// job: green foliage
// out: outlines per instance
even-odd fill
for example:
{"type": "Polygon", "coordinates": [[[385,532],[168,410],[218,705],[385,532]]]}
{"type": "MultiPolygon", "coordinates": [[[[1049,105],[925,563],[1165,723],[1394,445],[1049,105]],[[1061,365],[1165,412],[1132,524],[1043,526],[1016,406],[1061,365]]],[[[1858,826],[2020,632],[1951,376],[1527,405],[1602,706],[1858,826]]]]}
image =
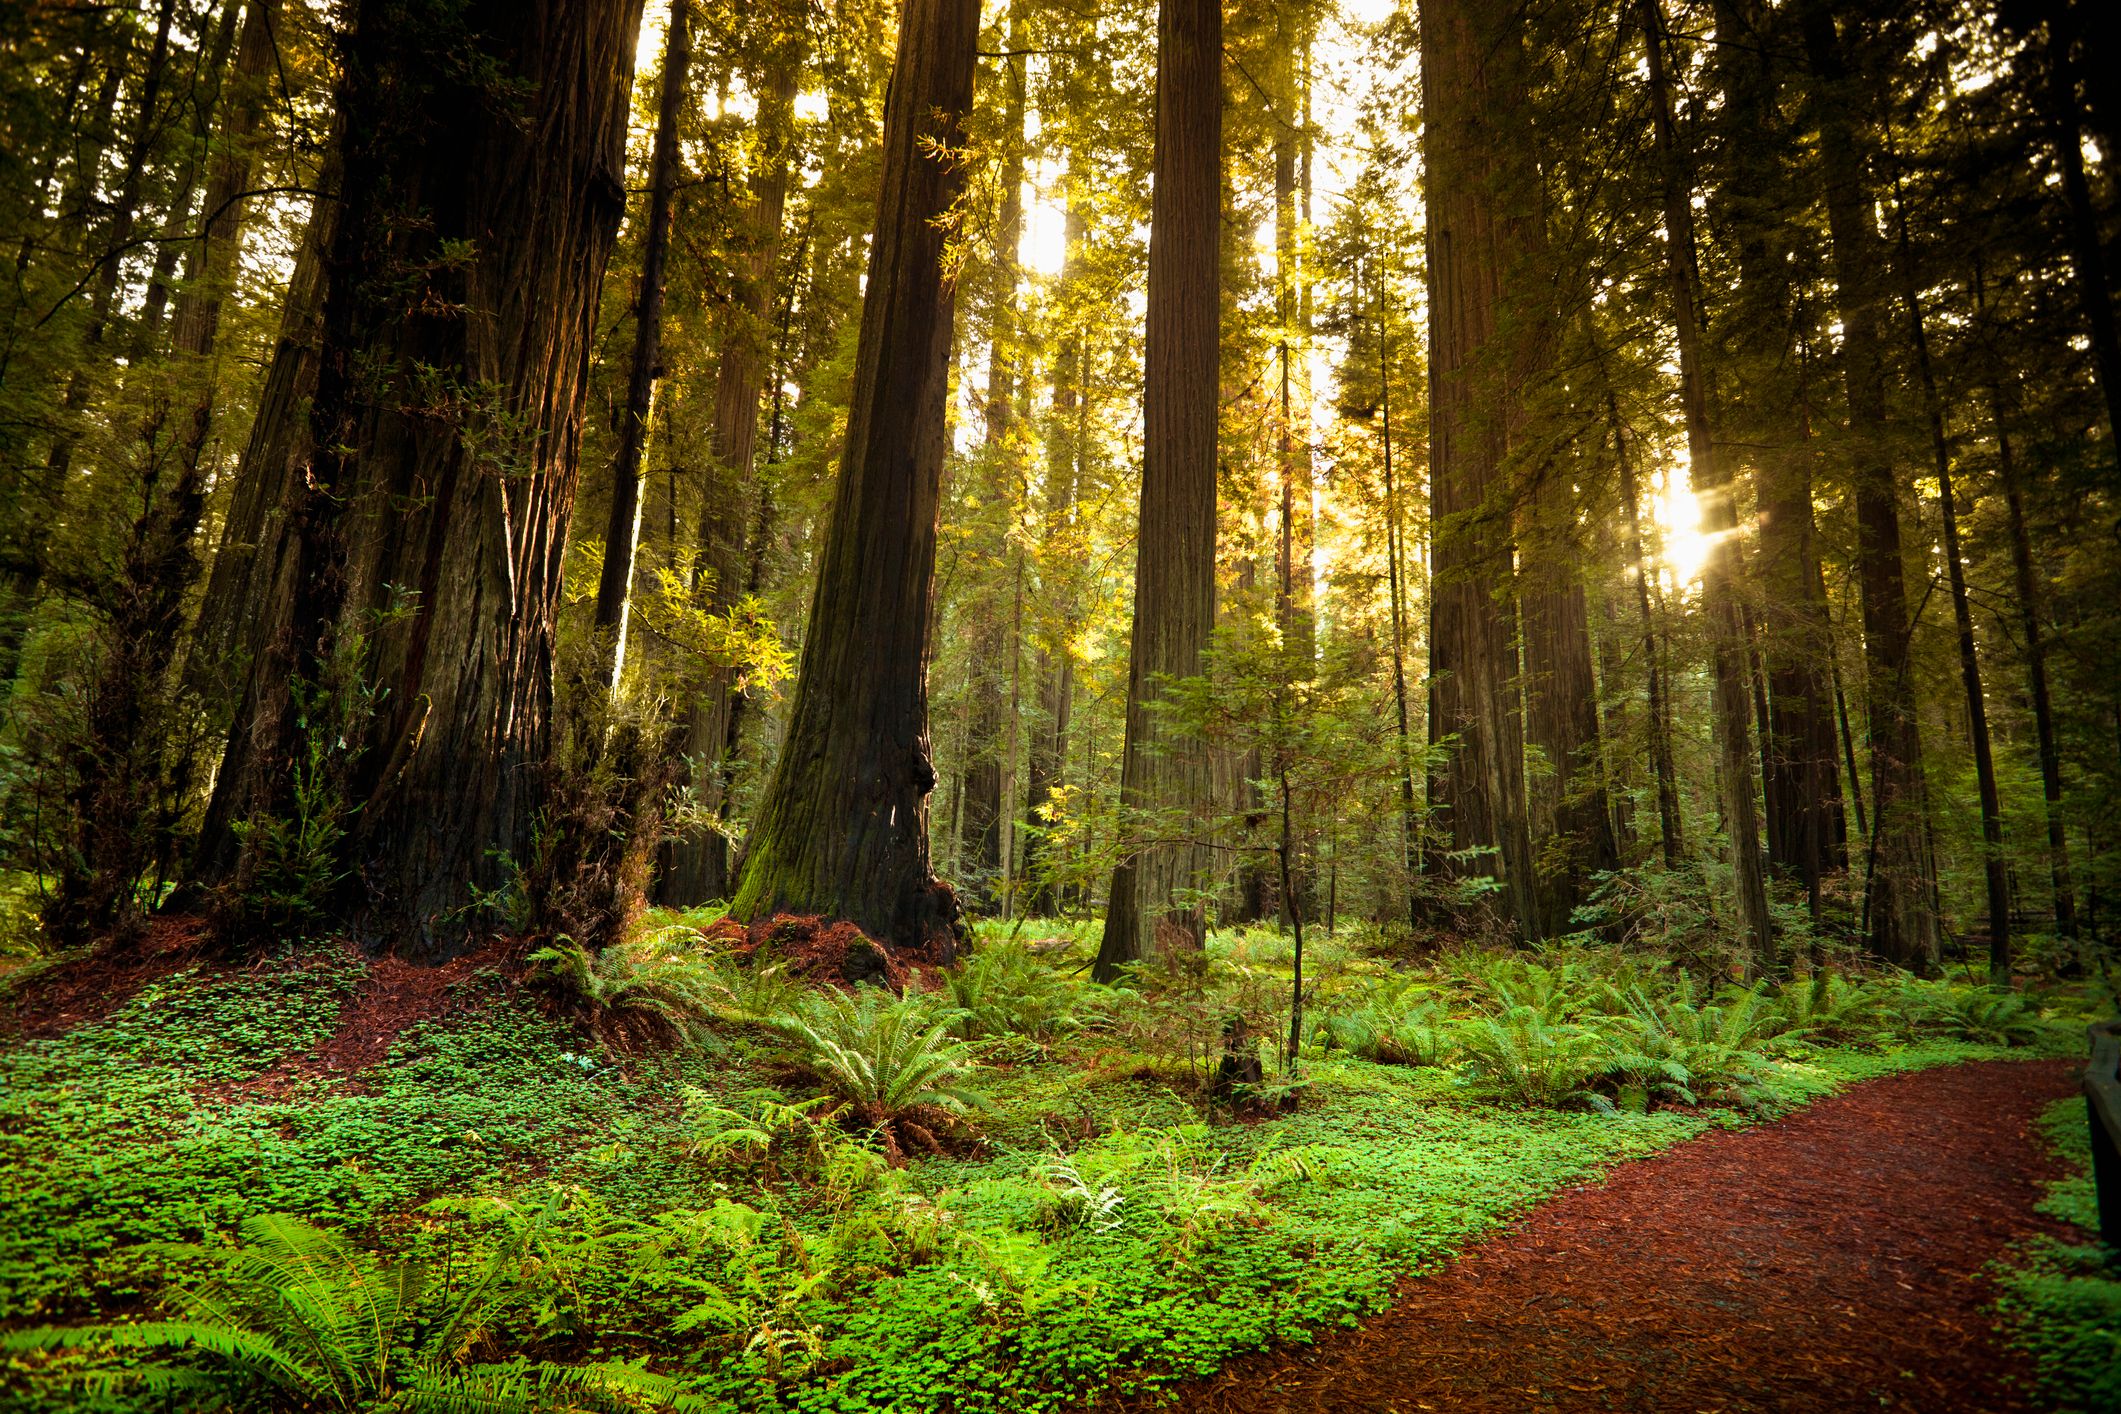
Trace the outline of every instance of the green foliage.
{"type": "Polygon", "coordinates": [[[1496,1015],[1481,1015],[1459,1031],[1464,1080],[1475,1093],[1531,1107],[1551,1107],[1589,1098],[1590,1082],[1609,1067],[1609,1050],[1594,1030],[1574,1023],[1548,1019],[1538,1007],[1517,1004],[1496,1015]]]}
{"type": "MultiPolygon", "coordinates": [[[[85,1379],[90,1389],[135,1386],[155,1396],[211,1394],[247,1408],[307,1407],[354,1411],[387,1406],[420,1414],[451,1414],[457,1410],[519,1411],[701,1407],[679,1395],[673,1382],[620,1362],[571,1367],[518,1358],[505,1365],[475,1364],[470,1357],[504,1307],[518,1296],[524,1245],[503,1245],[460,1265],[442,1268],[414,1258],[391,1262],[354,1248],[335,1236],[286,1214],[244,1219],[241,1244],[207,1282],[171,1293],[168,1319],[127,1325],[18,1332],[6,1341],[17,1352],[90,1342],[114,1352],[159,1351],[199,1358],[141,1365],[116,1364],[85,1379]]],[[[201,1249],[191,1254],[208,1261],[216,1255],[201,1249]]]]}
{"type": "Polygon", "coordinates": [[[1404,1008],[1372,1005],[1328,1013],[1322,1025],[1330,1044],[1361,1058],[1382,1063],[1415,1066],[1434,1066],[1442,1064],[1453,1043],[1439,1006],[1429,1002],[1404,1008]]]}
{"type": "Polygon", "coordinates": [[[917,994],[900,998],[871,987],[848,992],[830,991],[809,996],[798,1011],[778,1017],[773,1028],[795,1045],[797,1058],[814,1073],[830,1095],[848,1104],[863,1123],[885,1125],[929,1113],[952,1117],[966,1117],[983,1102],[968,1084],[977,1066],[973,1047],[948,1035],[962,1015],[917,994]]]}
{"type": "MultiPolygon", "coordinates": [[[[2092,1241],[2073,1242],[2042,1238],[2030,1243],[2001,1275],[1999,1308],[2008,1324],[2013,1342],[2032,1355],[2042,1396],[2049,1406],[2066,1414],[2089,1414],[2121,1407],[2121,1257],[2092,1241]]],[[[2098,1217],[2089,1179],[2090,1147],[2083,1101],[2073,1098],[2056,1102],[2043,1117],[2042,1128],[2068,1164],[2068,1174],[2053,1185],[2042,1209],[2078,1225],[2088,1239],[2098,1217]]]]}
{"type": "Polygon", "coordinates": [[[958,1024],[959,1035],[968,1040],[1019,1036],[1034,1042],[1048,1041],[1066,1033],[1076,1025],[1071,987],[1039,956],[1020,944],[1003,941],[981,945],[968,959],[947,974],[951,1000],[961,1014],[958,1024]]]}
{"type": "Polygon", "coordinates": [[[595,953],[565,935],[529,956],[529,963],[587,1011],[592,1020],[647,1018],[685,1039],[700,1040],[706,1021],[728,1009],[727,970],[704,950],[699,934],[684,926],[654,929],[595,953]]]}

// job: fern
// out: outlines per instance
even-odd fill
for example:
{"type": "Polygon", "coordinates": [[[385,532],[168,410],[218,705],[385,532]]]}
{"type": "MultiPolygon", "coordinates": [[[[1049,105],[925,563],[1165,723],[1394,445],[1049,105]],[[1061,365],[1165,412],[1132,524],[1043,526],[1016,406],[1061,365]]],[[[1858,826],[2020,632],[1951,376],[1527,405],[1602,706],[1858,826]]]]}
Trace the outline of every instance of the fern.
{"type": "Polygon", "coordinates": [[[917,996],[893,998],[872,988],[851,994],[836,992],[811,997],[800,1011],[777,1018],[772,1027],[797,1046],[799,1060],[815,1074],[830,1096],[846,1102],[865,1122],[888,1126],[927,1111],[962,1117],[985,1103],[967,1084],[976,1067],[975,1048],[948,1035],[962,1015],[917,996]]]}
{"type": "Polygon", "coordinates": [[[260,1392],[255,1408],[358,1411],[379,1406],[441,1414],[475,1411],[506,1414],[585,1409],[704,1408],[663,1379],[633,1365],[569,1366],[523,1360],[504,1366],[468,1365],[464,1359],[508,1294],[509,1276],[524,1254],[521,1240],[499,1244],[459,1283],[440,1282],[430,1264],[414,1259],[391,1261],[361,1251],[295,1216],[267,1214],[240,1224],[241,1244],[212,1279],[169,1295],[169,1319],[127,1325],[22,1331],[0,1338],[0,1349],[21,1352],[98,1347],[113,1354],[157,1350],[189,1361],[95,1371],[83,1381],[93,1389],[135,1388],[151,1393],[218,1391],[246,1407],[245,1393],[260,1392]]]}
{"type": "Polygon", "coordinates": [[[1477,1017],[1460,1033],[1464,1081],[1476,1091],[1530,1107],[1556,1107],[1575,1100],[1588,1098],[1590,1081],[1606,1069],[1608,1052],[1599,1035],[1575,1023],[1549,1021],[1539,1008],[1520,1004],[1500,1014],[1477,1017]]]}

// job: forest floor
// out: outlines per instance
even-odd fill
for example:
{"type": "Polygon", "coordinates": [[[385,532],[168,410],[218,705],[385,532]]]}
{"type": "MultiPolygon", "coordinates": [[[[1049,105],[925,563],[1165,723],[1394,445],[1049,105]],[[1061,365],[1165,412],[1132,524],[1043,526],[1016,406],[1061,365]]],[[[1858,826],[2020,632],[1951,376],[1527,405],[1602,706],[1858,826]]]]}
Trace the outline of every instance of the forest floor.
{"type": "Polygon", "coordinates": [[[2060,1227],[2034,1210],[2052,1169],[2033,1130],[2043,1108],[2075,1088],[2076,1067],[2045,1060],[1978,1062],[1873,1079],[1767,1126],[1708,1134],[1551,1199],[1441,1271],[1405,1281],[1390,1312],[1309,1348],[1255,1353],[1176,1393],[1188,1414],[1282,1414],[1286,1411],[1647,1411],[1836,1410],[2009,1411],[2027,1408],[2028,1360],[1994,1328],[1995,1285],[1986,1269],[2016,1243],[2060,1227]]]}

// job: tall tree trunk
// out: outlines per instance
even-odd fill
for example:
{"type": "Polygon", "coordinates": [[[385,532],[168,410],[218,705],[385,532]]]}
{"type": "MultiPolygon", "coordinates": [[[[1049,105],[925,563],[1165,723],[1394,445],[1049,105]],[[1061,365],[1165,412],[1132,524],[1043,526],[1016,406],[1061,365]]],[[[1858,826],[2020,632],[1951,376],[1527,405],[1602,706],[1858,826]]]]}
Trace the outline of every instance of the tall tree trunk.
{"type": "MultiPolygon", "coordinates": [[[[502,888],[529,840],[550,733],[551,674],[563,550],[575,492],[581,409],[600,284],[624,207],[624,135],[641,0],[547,0],[416,6],[366,0],[353,16],[339,92],[342,209],[325,266],[320,366],[309,415],[312,452],[292,504],[291,607],[254,673],[311,687],[275,700],[256,695],[232,729],[249,759],[217,781],[222,820],[290,819],[297,807],[290,776],[320,730],[348,743],[340,783],[348,821],[341,853],[360,936],[418,959],[450,957],[466,942],[476,890],[502,888]],[[326,690],[360,705],[327,722],[305,719],[326,690]],[[401,296],[405,279],[417,276],[426,295],[414,303],[401,296]]],[[[240,891],[261,860],[247,852],[235,881],[240,891]]]]}
{"type": "MultiPolygon", "coordinates": [[[[1044,584],[1051,621],[1064,629],[1040,644],[1034,664],[1039,694],[1038,722],[1042,728],[1029,755],[1025,815],[1028,826],[1022,872],[1030,887],[1024,912],[1034,916],[1058,913],[1062,901],[1052,882],[1048,811],[1067,774],[1068,745],[1074,694],[1074,659],[1064,627],[1073,624],[1071,567],[1057,565],[1044,584]]],[[[1079,326],[1064,330],[1054,362],[1051,425],[1046,439],[1047,461],[1044,544],[1051,545],[1056,535],[1072,523],[1086,429],[1087,403],[1085,338],[1079,326]]],[[[1066,290],[1079,275],[1087,220],[1081,201],[1082,174],[1072,169],[1083,156],[1071,152],[1064,253],[1059,285],[1066,290]]]]}
{"type": "Polygon", "coordinates": [[[1872,200],[1850,115],[1856,95],[1844,65],[1834,14],[1823,0],[1810,0],[1802,18],[1806,51],[1815,80],[1814,109],[1820,132],[1820,163],[1828,214],[1852,439],[1858,574],[1863,610],[1871,763],[1872,851],[1866,902],[1871,947],[1884,960],[1922,972],[1934,971],[1939,951],[1931,888],[1933,861],[1926,844],[1928,806],[1911,667],[1911,626],[1905,587],[1896,485],[1887,424],[1885,378],[1875,277],[1885,264],[1870,219],[1872,200]]]}
{"type": "Polygon", "coordinates": [[[956,900],[929,868],[926,799],[936,780],[929,755],[925,663],[945,436],[953,293],[942,266],[945,238],[939,224],[963,186],[962,168],[942,155],[959,150],[973,86],[979,21],[977,0],[910,0],[903,12],[884,125],[883,166],[845,445],[785,742],[752,828],[731,912],[744,919],[789,909],[843,918],[896,945],[952,955],[959,928],[956,900]]]}
{"type": "MultiPolygon", "coordinates": [[[[746,254],[740,262],[735,317],[719,348],[713,434],[714,468],[704,491],[698,550],[700,568],[714,576],[713,605],[723,611],[760,587],[765,536],[772,519],[771,497],[755,473],[759,419],[770,363],[777,369],[786,360],[794,289],[781,302],[781,317],[770,351],[767,344],[794,152],[793,109],[806,53],[802,37],[791,34],[776,53],[764,79],[760,121],[761,151],[745,218],[746,254]],[[749,501],[751,536],[747,550],[743,507],[749,501]]],[[[730,670],[716,671],[694,701],[685,724],[685,751],[695,787],[713,818],[712,825],[671,842],[662,862],[657,895],[663,903],[687,906],[728,895],[731,884],[728,840],[718,825],[726,819],[745,703],[730,670]]]]}
{"type": "Polygon", "coordinates": [[[1826,670],[1829,624],[1814,518],[1808,364],[1791,264],[1811,238],[1786,206],[1790,167],[1799,157],[1801,140],[1780,106],[1778,46],[1759,0],[1718,0],[1712,70],[1723,99],[1718,113],[1720,180],[1710,200],[1710,215],[1727,229],[1741,275],[1723,335],[1745,368],[1735,396],[1725,398],[1718,412],[1728,438],[1753,446],[1758,550],[1752,561],[1769,714],[1762,732],[1763,781],[1770,866],[1778,876],[1802,884],[1816,917],[1824,875],[1846,870],[1847,856],[1831,691],[1826,670]]]}
{"type": "MultiPolygon", "coordinates": [[[[2004,494],[2020,623],[2025,637],[2026,670],[2033,707],[2042,783],[2056,933],[2069,938],[2077,937],[2075,898],[2063,810],[2060,760],[2046,668],[2046,647],[2042,605],[2045,599],[2033,562],[2022,493],[2001,382],[1992,376],[1986,391],[1997,454],[1999,480],[2004,494]]],[[[1985,282],[1978,262],[1973,273],[1977,316],[1986,322],[1985,282]]]]}
{"type": "Polygon", "coordinates": [[[1205,940],[1205,911],[1183,895],[1203,884],[1206,871],[1195,816],[1209,801],[1209,762],[1202,745],[1176,731],[1153,707],[1162,695],[1157,679],[1197,676],[1214,622],[1218,431],[1223,42],[1221,0],[1162,0],[1159,13],[1155,147],[1145,357],[1144,438],[1134,606],[1120,794],[1127,848],[1115,870],[1094,977],[1109,982],[1121,966],[1160,950],[1198,946],[1205,940]]]}
{"type": "Polygon", "coordinates": [[[1504,130],[1524,108],[1526,84],[1513,13],[1495,0],[1423,0],[1420,20],[1430,318],[1431,612],[1431,740],[1456,742],[1429,781],[1432,808],[1440,808],[1455,851],[1486,851],[1487,859],[1454,867],[1499,877],[1506,891],[1509,915],[1528,938],[1538,936],[1539,919],[1523,777],[1523,728],[1517,704],[1516,593],[1502,478],[1520,368],[1507,328],[1522,311],[1505,308],[1506,266],[1543,219],[1524,134],[1504,130]]]}
{"type": "Polygon", "coordinates": [[[1904,199],[1896,190],[1894,204],[1898,227],[1898,264],[1910,336],[1938,478],[1944,547],[1980,807],[1988,914],[1991,984],[2008,988],[2012,982],[2011,910],[2008,868],[2003,849],[2000,797],[1993,759],[1979,659],[1962,558],[1949,443],[1942,404],[1932,366],[1904,199]]]}
{"type": "Polygon", "coordinates": [[[1705,503],[1704,522],[1712,543],[1703,571],[1703,603],[1712,634],[1715,714],[1725,821],[1740,920],[1746,932],[1749,974],[1756,979],[1773,972],[1777,962],[1763,869],[1750,722],[1748,641],[1742,616],[1734,477],[1710,425],[1708,383],[1701,338],[1701,295],[1693,217],[1693,182],[1677,141],[1665,64],[1665,31],[1661,0],[1640,0],[1657,148],[1662,162],[1667,255],[1692,481],[1705,503]]]}
{"type": "MultiPolygon", "coordinates": [[[[956,864],[981,912],[1004,906],[1008,854],[1009,765],[1017,732],[1004,681],[1013,678],[1012,635],[1000,604],[983,588],[973,609],[978,616],[969,685],[972,718],[959,788],[963,802],[956,864]]],[[[984,441],[1005,466],[1017,455],[1010,445],[1017,398],[1016,302],[1023,217],[1021,190],[1025,174],[1025,77],[1023,66],[1024,3],[1012,3],[1005,41],[1002,152],[997,179],[999,201],[987,303],[988,365],[983,407],[984,441]]],[[[1010,484],[1001,494],[1013,506],[1021,481],[1012,468],[1001,473],[1010,484]]],[[[1014,557],[1007,539],[1001,554],[1014,557]]]]}
{"type": "Polygon", "coordinates": [[[1401,547],[1404,530],[1394,472],[1390,383],[1390,352],[1389,337],[1390,283],[1385,263],[1380,260],[1376,275],[1382,473],[1387,523],[1388,580],[1396,734],[1399,760],[1400,856],[1406,879],[1406,911],[1410,928],[1419,925],[1419,905],[1414,883],[1417,876],[1414,770],[1414,752],[1409,719],[1406,665],[1407,620],[1401,547]]]}
{"type": "Polygon", "coordinates": [[[689,0],[673,0],[662,65],[657,127],[651,159],[649,205],[643,236],[641,273],[625,402],[616,414],[618,440],[602,564],[593,617],[600,679],[615,694],[624,668],[626,631],[638,537],[641,475],[656,387],[661,375],[661,337],[667,278],[666,267],[675,194],[680,173],[678,133],[691,59],[691,17],[689,0]]]}
{"type": "Polygon", "coordinates": [[[1660,850],[1667,869],[1677,869],[1684,860],[1685,850],[1670,725],[1669,684],[1664,673],[1651,580],[1652,569],[1645,552],[1641,528],[1640,495],[1632,453],[1615,397],[1608,392],[1608,415],[1612,428],[1627,530],[1627,551],[1635,585],[1647,692],[1647,728],[1660,824],[1660,850]]]}

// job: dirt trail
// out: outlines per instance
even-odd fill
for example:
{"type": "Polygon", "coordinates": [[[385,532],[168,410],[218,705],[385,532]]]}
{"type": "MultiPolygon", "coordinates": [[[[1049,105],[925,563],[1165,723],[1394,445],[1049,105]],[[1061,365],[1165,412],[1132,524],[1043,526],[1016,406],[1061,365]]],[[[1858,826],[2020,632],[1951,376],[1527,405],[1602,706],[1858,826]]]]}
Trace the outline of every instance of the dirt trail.
{"type": "Polygon", "coordinates": [[[2032,1126],[2044,1106],[2074,1090],[2076,1067],[2051,1061],[1978,1063],[1869,1081],[1772,1125],[1711,1135],[1617,1170],[1606,1182],[1565,1191],[1446,1268],[1403,1285],[1394,1308],[1356,1330],[1325,1337],[1316,1348],[1261,1352],[1177,1391],[1184,1414],[1387,1411],[1640,1411],[1645,1414],[1890,1410],[2003,1414],[2030,1409],[2023,1361],[2003,1346],[1985,1310],[1994,1295],[1982,1269],[2014,1240],[2053,1226],[2032,1211],[2053,1166],[2032,1126]]]}

